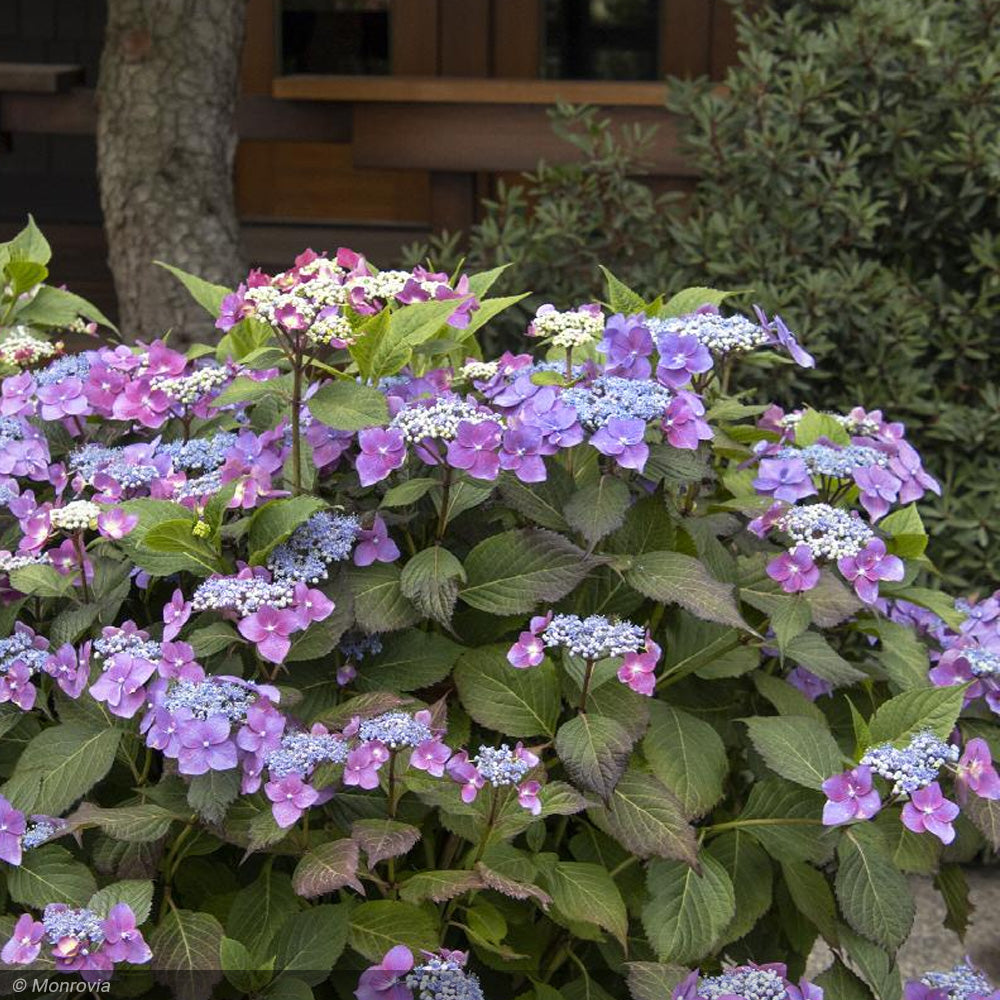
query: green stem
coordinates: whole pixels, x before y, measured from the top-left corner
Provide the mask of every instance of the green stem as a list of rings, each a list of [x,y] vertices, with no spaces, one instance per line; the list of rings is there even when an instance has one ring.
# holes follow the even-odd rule
[[[580,713],[586,713],[586,704],[594,668],[594,660],[587,660],[580,701],[579,706]]]
[[[497,788],[491,786],[491,803],[485,829],[481,837],[474,856],[468,867],[473,868],[481,859],[486,849],[491,834],[495,824],[499,807],[499,794]]]
[[[291,419],[292,423],[292,479],[293,493],[298,496],[302,491],[301,450],[301,421],[302,387],[303,379],[301,354],[297,350],[292,359],[293,368],[292,409]]]
[[[451,470],[450,466],[445,466],[443,471],[441,505],[436,536],[437,543],[440,543],[444,537],[448,522],[449,516],[449,509],[451,482],[452,481]]]
[[[82,593],[85,604],[89,604],[91,599],[89,585],[87,581],[85,552],[82,532],[73,536],[73,544],[77,557],[81,578]]]

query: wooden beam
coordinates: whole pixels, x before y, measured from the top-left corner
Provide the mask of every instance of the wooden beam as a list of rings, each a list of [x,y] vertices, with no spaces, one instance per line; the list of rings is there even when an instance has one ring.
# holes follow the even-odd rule
[[[712,7],[711,0],[662,0],[661,9],[660,54],[660,75],[673,75],[683,77],[695,77],[708,74],[710,69],[709,55],[711,43]]]
[[[0,93],[29,93],[52,94],[64,92],[74,85],[81,84],[84,79],[84,68],[78,65],[14,63],[2,62],[0,66]]]
[[[360,76],[294,75],[274,79],[272,94],[279,99],[378,103],[552,105],[560,101],[610,106],[663,107],[666,95],[665,84],[652,82],[582,81],[559,81],[555,80],[454,78],[419,76],[366,77]]]
[[[271,80],[281,71],[278,66],[275,34],[276,22],[275,0],[247,0],[245,39],[241,67],[241,90],[246,95],[270,95]]]
[[[407,168],[449,172],[520,171],[535,169],[540,158],[552,163],[575,161],[582,155],[574,146],[559,139],[552,130],[545,106],[449,104],[358,103],[354,107],[352,151],[354,166]],[[614,124],[658,125],[649,154],[651,173],[672,176],[690,176],[694,173],[677,149],[677,119],[665,110],[646,108],[622,108],[605,112]]]
[[[439,71],[443,77],[487,77],[491,75],[490,10],[490,0],[439,0]]]

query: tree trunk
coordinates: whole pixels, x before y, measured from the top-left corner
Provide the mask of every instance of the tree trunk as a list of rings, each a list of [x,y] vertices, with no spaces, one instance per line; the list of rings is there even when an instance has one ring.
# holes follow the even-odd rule
[[[243,271],[234,201],[233,168],[236,145],[235,117],[246,8],[245,0],[109,0],[105,45],[100,66],[97,139],[102,208],[119,308],[119,326],[127,337],[149,339],[173,330],[172,341],[192,342],[210,335],[212,322],[172,275],[152,263],[161,260],[220,284],[233,285]]]

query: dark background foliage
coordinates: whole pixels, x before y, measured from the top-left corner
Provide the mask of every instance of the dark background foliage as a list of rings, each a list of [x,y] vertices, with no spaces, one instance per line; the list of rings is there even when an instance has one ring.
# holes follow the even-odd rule
[[[541,166],[519,187],[506,189],[489,205],[484,221],[461,239],[441,237],[430,250],[439,263],[466,253],[473,268],[513,259],[509,281],[519,287],[546,288],[560,306],[599,294],[594,263],[599,259],[642,293],[700,283],[749,290],[736,302],[780,311],[820,360],[810,395],[820,407],[883,406],[889,417],[906,422],[930,469],[942,482],[944,497],[926,508],[934,558],[950,585],[986,589],[1000,577],[1000,353],[997,349],[1000,295],[1000,0],[926,0],[903,7],[895,0],[774,3],[738,16],[742,61],[727,74],[725,94],[704,82],[670,81],[669,109],[683,117],[686,149],[702,176],[691,198],[658,197],[641,181],[643,135],[617,135],[592,112],[558,112],[554,126],[586,153],[579,166]],[[777,379],[769,372],[768,393],[791,405],[802,401],[802,384],[791,369]]]

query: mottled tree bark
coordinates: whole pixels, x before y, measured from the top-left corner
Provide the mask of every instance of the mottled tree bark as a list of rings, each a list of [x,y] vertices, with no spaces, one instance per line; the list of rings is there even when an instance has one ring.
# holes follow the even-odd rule
[[[119,326],[127,337],[151,338],[172,330],[174,340],[201,340],[210,331],[211,321],[171,274],[151,263],[160,259],[217,283],[233,285],[242,270],[234,202],[233,167],[236,146],[235,117],[246,6],[245,0],[109,0],[107,28],[98,89],[98,152],[102,207],[119,307]]]

